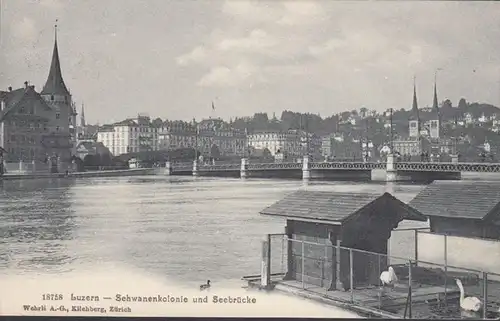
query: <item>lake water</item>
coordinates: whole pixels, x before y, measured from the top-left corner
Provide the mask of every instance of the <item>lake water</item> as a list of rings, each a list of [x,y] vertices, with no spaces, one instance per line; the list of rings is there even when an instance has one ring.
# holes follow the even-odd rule
[[[174,176],[146,176],[85,179],[48,179],[0,182],[0,309],[1,313],[21,314],[23,304],[40,304],[42,294],[64,294],[65,305],[71,305],[68,298],[71,293],[114,297],[116,293],[135,295],[152,295],[191,296],[201,295],[196,288],[210,278],[212,284],[210,295],[253,296],[258,301],[254,304],[209,304],[175,303],[169,304],[133,303],[131,315],[238,316],[294,316],[349,317],[355,315],[334,308],[279,294],[266,294],[242,289],[241,276],[260,273],[261,240],[266,233],[283,233],[285,220],[261,216],[258,212],[289,193],[304,187],[302,181],[178,177]],[[352,192],[389,192],[404,201],[409,201],[422,189],[421,185],[400,185],[381,183],[318,182],[309,184],[306,189]],[[391,242],[391,254],[404,256],[410,255],[408,244],[396,237]],[[28,314],[59,314],[54,312],[24,312]],[[399,227],[419,224],[402,222]],[[277,304],[286,305],[287,309],[276,309]],[[98,313],[76,312],[72,314],[88,315]]]

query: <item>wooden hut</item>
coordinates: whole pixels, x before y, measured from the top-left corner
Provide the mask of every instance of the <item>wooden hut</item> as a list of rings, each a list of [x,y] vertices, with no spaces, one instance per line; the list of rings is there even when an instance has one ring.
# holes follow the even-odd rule
[[[409,204],[409,205],[425,215],[429,217],[431,232],[448,235],[467,237],[476,237],[483,238],[500,239],[500,181],[434,181],[420,192]]]
[[[363,252],[368,251],[387,255],[387,245],[393,229],[403,220],[427,221],[427,218],[417,211],[388,193],[380,194],[359,194],[301,190],[290,195],[261,211],[261,214],[286,217],[286,233],[288,237],[287,273],[285,279],[301,281],[330,289],[350,289],[350,263],[352,259],[354,287],[373,285],[379,284],[379,275],[387,266],[387,261],[384,256]],[[363,251],[354,251],[352,257],[346,248],[355,248]]]

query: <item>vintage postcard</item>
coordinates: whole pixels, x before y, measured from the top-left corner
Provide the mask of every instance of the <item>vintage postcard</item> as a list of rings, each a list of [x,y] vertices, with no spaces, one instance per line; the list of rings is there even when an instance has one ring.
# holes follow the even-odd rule
[[[493,2],[439,1],[268,1],[234,0],[194,1],[154,0],[0,0],[0,316],[120,316],[384,318],[444,319],[449,318],[500,319],[500,4]]]

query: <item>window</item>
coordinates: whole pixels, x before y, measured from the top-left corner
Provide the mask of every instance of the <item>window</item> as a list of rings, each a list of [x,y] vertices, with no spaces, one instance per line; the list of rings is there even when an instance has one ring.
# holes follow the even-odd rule
[[[59,126],[56,126],[56,131],[59,131]]]
[[[51,101],[54,101],[54,95],[51,95],[50,98]]]
[[[56,113],[55,117],[57,118],[55,119],[60,119],[60,114],[58,113]]]

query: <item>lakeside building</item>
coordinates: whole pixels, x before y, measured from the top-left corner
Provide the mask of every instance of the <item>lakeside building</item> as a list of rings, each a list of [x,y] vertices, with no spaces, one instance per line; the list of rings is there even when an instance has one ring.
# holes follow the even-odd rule
[[[113,124],[105,125],[99,128],[97,134],[97,141],[103,143],[103,145],[109,149],[113,155],[117,156],[122,154],[138,152],[153,151],[159,150],[158,145],[158,136],[159,128],[153,125],[149,116],[140,114],[135,118],[130,118]]]
[[[245,132],[240,130],[235,129],[221,119],[204,119],[198,125],[198,143],[197,148],[203,155],[215,157],[219,155],[230,156],[244,156],[247,151],[247,136]]]
[[[159,133],[159,142],[160,150],[173,150],[181,148],[195,148],[204,156],[210,156],[214,157],[223,156],[244,156],[247,148],[247,140],[245,132],[233,128],[221,119],[206,119],[197,124],[194,120],[190,123],[182,121],[165,121],[162,126]]]
[[[311,155],[321,155],[321,138],[311,133],[299,130],[289,130],[287,131],[257,131],[248,135],[248,143],[250,147],[257,149],[268,149],[273,157],[278,154],[282,154],[291,157],[299,157],[304,155],[307,153]]]
[[[35,90],[35,86],[26,81],[24,87],[16,89],[9,87],[7,91],[0,91],[0,144],[5,150],[4,161],[9,162],[30,161],[34,162],[51,160],[52,165],[61,165],[70,163],[71,157],[75,155],[77,142],[76,125],[76,113],[71,94],[64,82],[62,75],[58,50],[57,37],[57,28],[48,78],[40,94]]]

